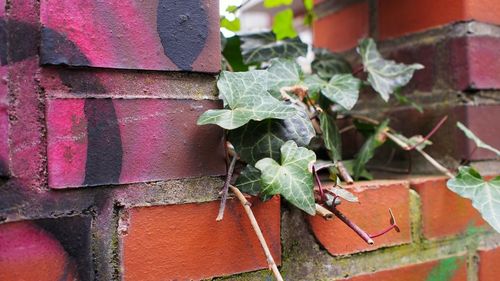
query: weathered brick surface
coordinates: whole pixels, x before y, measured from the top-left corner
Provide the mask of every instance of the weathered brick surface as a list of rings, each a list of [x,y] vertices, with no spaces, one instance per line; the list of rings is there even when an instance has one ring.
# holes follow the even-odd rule
[[[217,72],[220,68],[220,46],[218,1],[202,0],[182,1],[157,0],[153,1],[133,2],[116,0],[103,2],[92,0],[42,0],[41,4],[42,42],[41,51],[43,64],[64,64],[76,66],[90,66],[114,68],[162,70],[189,70],[205,72]]]
[[[7,175],[9,170],[9,158],[8,129],[9,125],[8,112],[8,91],[7,82],[8,68],[5,66],[0,66],[0,175]]]
[[[478,227],[485,228],[487,225],[477,210],[473,208],[470,200],[461,197],[449,190],[446,186],[446,177],[425,177],[419,179],[417,178],[410,181],[411,188],[417,191],[420,197],[421,203],[423,230],[423,234],[426,239],[440,239],[456,235],[464,234],[467,232],[474,232]]]
[[[446,259],[405,266],[399,268],[372,273],[354,277],[352,278],[341,280],[358,281],[377,281],[381,280],[388,281],[420,281],[424,280],[431,281],[467,281],[466,262],[465,257],[452,257]]]
[[[267,262],[255,234],[243,209],[238,200],[229,200],[223,221],[217,223],[215,219],[219,205],[217,201],[207,203],[149,207],[130,209],[122,221],[123,276],[126,281],[138,280],[142,281],[157,280],[195,280],[259,269],[267,268]],[[253,210],[276,262],[280,264],[280,199],[275,197],[264,204],[257,200],[252,200]]]
[[[92,258],[90,252],[90,220],[83,217],[74,217],[70,218],[36,220],[11,223],[0,225],[0,280],[50,281],[59,280],[77,280],[88,281],[93,280],[93,270],[91,262]]]
[[[336,218],[332,220],[328,221],[319,216],[309,217],[309,222],[312,230],[315,236],[322,245],[331,255],[343,255],[377,249],[383,247],[398,245],[411,242],[409,206],[409,192],[408,183],[404,181],[373,181],[369,182],[360,182],[346,188],[358,196],[360,203],[350,203],[345,201],[337,208],[345,215],[369,234],[374,234],[389,226],[389,208],[392,209],[401,232],[392,231],[385,235],[375,239],[375,245],[368,245],[340,220]]]
[[[48,137],[49,185],[54,188],[59,188],[92,185],[125,183],[200,176],[205,175],[221,175],[225,173],[224,153],[221,130],[214,126],[196,126],[196,121],[200,114],[208,109],[218,107],[218,103],[213,101],[163,100],[157,99],[57,99],[49,100],[47,109]]]
[[[485,250],[479,251],[479,281],[494,281],[499,279],[500,273],[500,267],[498,266],[500,263],[500,248],[493,248],[495,249]]]
[[[356,46],[359,40],[367,36],[369,31],[369,7],[367,2],[362,2],[360,3],[352,4],[341,10],[328,15],[315,21],[313,28],[313,36],[314,46],[317,47],[328,48],[334,51],[344,51],[352,48]]]

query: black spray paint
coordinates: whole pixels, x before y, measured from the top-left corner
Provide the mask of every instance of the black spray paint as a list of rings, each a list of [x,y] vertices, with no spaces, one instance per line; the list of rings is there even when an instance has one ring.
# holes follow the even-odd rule
[[[181,70],[192,70],[192,65],[203,49],[208,35],[208,16],[200,0],[183,1],[173,0],[160,0],[158,5],[157,14],[157,30],[159,34],[165,55],[171,59]]]

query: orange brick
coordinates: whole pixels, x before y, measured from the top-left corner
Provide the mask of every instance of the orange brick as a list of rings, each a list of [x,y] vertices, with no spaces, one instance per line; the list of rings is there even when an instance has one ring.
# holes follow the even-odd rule
[[[447,178],[443,177],[426,177],[411,180],[410,183],[411,188],[416,190],[420,196],[422,206],[423,236],[428,239],[437,239],[459,234],[466,232],[468,230],[474,230],[475,227],[485,227],[486,224],[477,210],[473,208],[470,200],[462,198],[451,191],[446,187]]]
[[[431,281],[467,281],[466,265],[466,261],[464,257],[452,257],[446,259],[411,265],[389,270],[381,271],[370,274],[362,275],[347,279],[342,280],[357,281],[381,281],[379,280],[388,281],[420,281],[424,280]]]
[[[380,0],[378,3],[378,28],[380,39],[384,39],[392,37],[396,37],[410,33],[423,31],[459,21],[475,20],[485,22],[496,24],[500,24],[500,1],[494,0],[442,0],[438,1],[432,0],[422,0],[418,1],[406,0]]]
[[[334,13],[328,15],[316,21],[313,26],[313,40],[316,47],[328,48],[334,51],[345,51],[355,47],[360,39],[368,36],[369,30],[369,7],[368,2],[362,2],[360,3],[353,4]]]
[[[497,265],[500,265],[500,248],[495,248],[495,249],[480,251],[479,254],[479,281],[498,281],[500,274],[500,267]]]
[[[408,0],[380,0],[378,3],[378,28],[380,39],[400,36],[405,34],[424,30],[457,21],[463,19],[465,9],[463,0],[422,0],[418,1]]]
[[[358,196],[360,203],[351,203],[344,201],[337,207],[340,211],[369,234],[374,234],[389,226],[389,215],[388,208],[392,209],[401,232],[392,231],[380,237],[374,239],[375,245],[368,245],[340,220],[336,218],[332,220],[327,221],[320,217],[316,216],[309,218],[309,222],[315,236],[328,252],[333,255],[342,255],[371,250],[389,246],[398,245],[411,242],[409,211],[409,192],[408,183],[404,181],[371,181],[356,183],[348,189]]]
[[[219,201],[205,203],[133,208],[128,211],[128,230],[123,236],[123,252],[124,280],[129,281],[138,280],[142,281],[157,280],[196,280],[260,269],[267,268],[266,258],[241,204],[236,200],[229,200],[223,221],[215,222],[219,206]],[[265,203],[252,199],[253,210],[276,262],[281,263],[280,224],[280,199],[276,197]]]

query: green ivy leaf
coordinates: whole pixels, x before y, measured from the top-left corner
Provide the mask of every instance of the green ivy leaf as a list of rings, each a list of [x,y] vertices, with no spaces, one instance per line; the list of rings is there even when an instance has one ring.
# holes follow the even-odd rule
[[[339,131],[336,125],[336,120],[331,116],[323,112],[319,114],[320,127],[322,131],[322,136],[326,148],[329,152],[331,160],[341,160],[342,155],[341,154],[341,139]]]
[[[336,74],[331,78],[329,82],[324,84],[324,86],[321,91],[322,94],[331,101],[340,105],[346,109],[351,110],[357,102],[359,94],[359,90],[361,86],[361,81],[350,74]]]
[[[386,138],[384,134],[388,127],[389,120],[386,120],[380,124],[376,129],[375,133],[370,136],[365,142],[354,160],[353,165],[353,176],[355,180],[358,180],[361,176],[364,170],[365,170],[365,166],[371,158],[373,158],[375,150],[379,147],[385,142]]]
[[[240,35],[240,39],[242,42],[241,48],[245,64],[254,64],[268,61],[274,58],[295,58],[301,56],[305,56],[307,52],[307,45],[300,40],[300,38],[296,37],[292,39],[288,39],[277,41],[273,32],[262,32],[260,33],[255,33]]]
[[[470,167],[460,167],[458,175],[454,178],[448,180],[447,185],[449,189],[463,197],[470,199],[472,202],[473,207],[477,209],[485,220],[498,232],[500,232],[500,177],[496,177],[489,181],[485,181],[477,171]]]
[[[262,159],[256,163],[256,168],[261,171],[262,191],[263,195],[270,195],[281,194],[287,201],[311,215],[315,215],[315,204],[313,192],[313,177],[310,168],[316,159],[315,153],[305,148],[299,147],[292,141],[287,141],[281,148],[281,163],[276,162],[274,159],[268,158]]]
[[[233,131],[230,131],[228,136],[235,148],[241,160],[253,165],[259,160],[266,157],[271,158],[275,160],[279,160],[281,147],[286,141],[291,140],[295,141],[300,146],[307,146],[311,140],[315,135],[315,131],[306,112],[301,109],[297,109],[297,114],[289,118],[282,120],[270,119],[259,122],[250,122],[246,125]]]
[[[267,72],[262,70],[254,70],[246,72],[231,72],[223,71],[221,74],[217,83],[220,97],[223,99],[224,105],[229,107],[228,109],[214,110],[209,110],[203,113],[198,120],[198,125],[215,124],[229,130],[235,129],[244,125],[251,120],[259,121],[270,118],[283,119],[289,118],[295,115],[297,111],[294,107],[286,104],[274,98],[268,93],[266,88],[267,82]]]
[[[248,164],[241,172],[235,184],[238,189],[243,192],[254,196],[259,194],[261,190],[261,172],[250,164]]]
[[[244,64],[240,46],[241,44],[239,36],[233,36],[225,39],[226,42],[222,53],[224,57],[231,66],[234,71],[248,71],[248,66]]]
[[[276,36],[279,41],[286,38],[293,38],[297,37],[297,33],[293,25],[294,14],[292,9],[287,9],[277,13],[274,17],[272,30]]]
[[[303,3],[306,10],[309,11],[313,10],[314,6],[314,0],[303,0]]]
[[[225,17],[222,17],[220,21],[220,26],[227,29],[227,30],[235,32],[239,31],[241,27],[240,26],[240,19],[238,18],[233,19],[235,20],[229,20]]]
[[[267,70],[269,74],[267,82],[269,92],[275,97],[280,97],[280,88],[285,87],[301,84],[301,78],[303,75],[300,65],[293,60],[289,59],[271,59],[271,66]]]
[[[311,99],[316,100],[319,98],[319,94],[322,88],[326,83],[325,81],[321,79],[318,75],[314,74],[315,75],[305,75],[305,77],[303,80],[303,85],[307,87],[309,96]]]
[[[312,71],[322,78],[328,80],[336,74],[344,74],[353,72],[350,65],[343,57],[337,54],[330,52],[328,49],[320,48],[313,49],[315,56],[314,60],[311,64]]]
[[[264,7],[268,8],[272,8],[277,7],[283,5],[288,5],[292,4],[293,0],[264,0]]]
[[[414,64],[408,65],[389,60],[385,60],[378,51],[374,39],[366,39],[361,41],[357,49],[362,58],[364,69],[368,74],[368,81],[371,85],[381,96],[387,102],[390,96],[396,89],[407,84],[410,80],[415,70],[423,69],[425,67],[420,64]]]
[[[497,149],[487,144],[480,139],[471,131],[464,125],[460,122],[457,122],[457,127],[464,132],[464,133],[469,139],[473,140],[477,147],[483,148],[495,153],[498,156],[500,156],[500,151]]]
[[[234,13],[238,10],[238,6],[234,5],[230,5],[226,8],[226,12],[233,13]]]
[[[349,202],[356,203],[360,202],[359,201],[358,197],[353,194],[345,189],[337,187],[332,187],[328,189],[331,190],[336,195]]]

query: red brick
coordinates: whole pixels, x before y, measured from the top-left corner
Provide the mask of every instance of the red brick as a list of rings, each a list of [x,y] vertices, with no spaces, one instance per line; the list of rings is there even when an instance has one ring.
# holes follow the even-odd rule
[[[118,0],[114,0],[102,2],[93,0],[42,0],[40,10],[40,16],[43,27],[42,31],[41,60],[44,64],[87,66],[128,69],[173,70],[208,72],[214,73],[220,71],[220,41],[218,1],[207,0],[197,1],[180,1],[173,3],[164,0],[142,1],[132,4]]]
[[[483,36],[485,37],[472,37],[468,38],[467,51],[468,63],[469,61],[468,70],[468,83],[470,88],[477,89],[500,89],[500,77],[497,75],[500,71],[500,62],[497,57],[500,57],[500,38],[489,37]]]
[[[314,22],[313,31],[313,39],[315,47],[328,48],[333,51],[344,51],[357,46],[359,40],[368,36],[369,30],[369,6],[367,1],[359,3],[353,4],[338,11],[328,15]]]
[[[420,196],[421,201],[423,230],[423,234],[426,239],[438,239],[460,234],[473,230],[478,227],[485,227],[487,226],[477,210],[473,208],[470,200],[462,198],[451,191],[446,187],[447,178],[443,177],[424,177],[410,180],[410,187],[417,191]]]
[[[343,279],[341,280],[358,281],[377,281],[381,280],[386,281],[420,281],[424,280],[431,281],[467,281],[466,260],[464,257],[452,257],[446,259],[405,266],[399,268],[381,271],[369,274],[362,275],[347,279]]]
[[[497,265],[500,265],[500,248],[495,248],[495,249],[479,251],[479,281],[495,281],[499,279],[500,273],[500,267]]]
[[[0,226],[0,280],[46,281],[63,280],[65,281],[74,280],[78,278],[74,265],[62,246],[52,235],[30,222],[18,222],[16,223],[8,223]]]
[[[171,280],[196,280],[260,269],[267,268],[267,263],[263,252],[241,204],[236,200],[229,200],[224,218],[220,223],[215,221],[219,205],[218,201],[206,203],[148,207],[130,209],[128,215],[128,229],[122,238],[123,252],[124,280],[128,281]],[[275,197],[264,204],[257,200],[252,200],[252,208],[273,256],[277,263],[281,263],[280,224],[280,199]]]
[[[389,226],[389,213],[388,208],[392,209],[401,232],[392,231],[380,237],[374,239],[375,245],[368,245],[340,220],[336,218],[329,221],[317,216],[309,217],[309,222],[314,234],[319,241],[331,255],[343,255],[372,250],[384,247],[398,245],[411,242],[409,210],[409,192],[408,183],[404,181],[370,181],[368,182],[359,182],[350,187],[344,186],[358,196],[360,203],[350,203],[345,201],[337,208],[351,220],[363,229],[370,234],[374,234]]]
[[[380,39],[402,36],[409,33],[418,32],[430,29],[460,21],[476,20],[496,24],[500,23],[500,19],[498,15],[500,11],[500,3],[495,0],[442,0],[438,1],[430,0],[422,0],[417,2],[409,0],[380,0],[378,3],[378,26]]]
[[[161,99],[102,99],[49,99],[47,108],[48,154],[49,184],[51,188],[59,188],[137,182],[225,174],[225,165],[222,130],[214,126],[196,126],[196,120],[206,109],[219,107],[218,101],[173,100]]]

